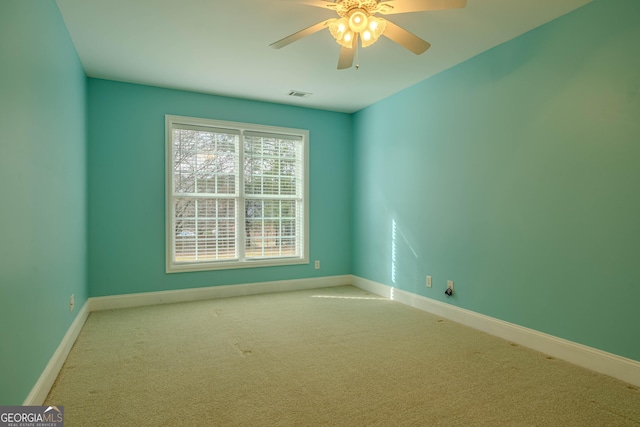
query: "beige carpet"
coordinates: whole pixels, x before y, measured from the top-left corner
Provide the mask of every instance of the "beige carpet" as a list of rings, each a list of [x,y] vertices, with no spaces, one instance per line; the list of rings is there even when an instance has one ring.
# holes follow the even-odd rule
[[[368,293],[350,286],[324,289],[97,312],[91,314],[44,404],[65,406],[65,426],[307,426],[316,425],[375,426],[498,425],[521,426],[640,426],[640,392],[638,388]]]

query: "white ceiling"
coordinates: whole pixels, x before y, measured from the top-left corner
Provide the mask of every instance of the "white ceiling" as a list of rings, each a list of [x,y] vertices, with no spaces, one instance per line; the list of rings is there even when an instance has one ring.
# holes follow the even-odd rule
[[[383,37],[373,46],[359,50],[360,69],[336,70],[339,48],[326,29],[278,50],[270,48],[269,44],[320,21],[336,16],[334,12],[306,5],[294,0],[57,0],[60,9],[87,75],[99,78],[344,112],[354,112],[504,42],[586,4],[592,0],[470,0],[464,9],[392,15],[388,19],[432,43],[431,49],[417,56]],[[287,95],[290,89],[314,94],[308,98],[295,98]]]

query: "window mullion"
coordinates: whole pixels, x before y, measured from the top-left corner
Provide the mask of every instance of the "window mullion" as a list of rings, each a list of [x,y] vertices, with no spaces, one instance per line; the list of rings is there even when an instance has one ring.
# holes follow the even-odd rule
[[[199,200],[197,197],[194,201],[195,205],[195,210],[194,214],[195,222],[195,257],[196,261],[199,260],[199,248],[200,244],[199,239],[200,232],[199,215],[199,206],[200,208]]]
[[[237,221],[236,228],[237,232],[236,239],[236,247],[237,255],[240,260],[246,260],[246,244],[245,227],[246,221],[245,194],[244,161],[244,132],[240,132],[237,153],[238,162],[236,175],[238,182],[236,186],[237,213],[236,215]]]
[[[263,198],[261,201],[261,210],[262,214],[261,223],[261,243],[260,248],[261,252],[261,256],[265,256],[265,246],[267,241],[265,225],[266,219],[265,206],[265,202]]]

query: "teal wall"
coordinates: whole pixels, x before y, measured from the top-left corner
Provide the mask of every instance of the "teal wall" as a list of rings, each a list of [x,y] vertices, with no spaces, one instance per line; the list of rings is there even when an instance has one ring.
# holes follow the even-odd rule
[[[0,159],[0,405],[22,404],[87,298],[86,215],[86,78],[56,4],[53,0],[1,0],[0,6]],[[75,294],[76,310],[69,313],[69,296]]]
[[[640,361],[640,125],[640,3],[636,0],[598,0],[572,13],[487,52],[357,113],[354,117],[354,247],[353,274]],[[448,300],[444,294],[447,279],[455,281],[456,296]],[[425,275],[433,275],[433,289],[425,288]]]
[[[640,3],[636,0],[599,0],[352,115],[86,78],[54,0],[2,0],[0,4],[0,244],[0,405],[22,404],[89,294],[96,296],[350,274],[366,278],[640,361],[639,243],[640,241],[640,57],[636,52],[640,41]],[[180,115],[310,129],[310,260],[322,260],[322,270],[305,265],[165,275],[164,160],[164,114]],[[446,279],[456,280],[456,294],[449,300],[443,295]],[[76,312],[68,313],[69,294],[76,294]],[[427,273],[434,277],[434,288],[423,287]]]
[[[122,294],[349,274],[351,270],[350,260],[351,142],[351,115],[251,101],[95,79],[89,79],[89,271],[91,296]],[[304,265],[165,274],[165,137],[164,126],[166,114],[189,116],[306,129],[310,132],[310,260],[321,260],[321,270],[314,270],[313,263]]]

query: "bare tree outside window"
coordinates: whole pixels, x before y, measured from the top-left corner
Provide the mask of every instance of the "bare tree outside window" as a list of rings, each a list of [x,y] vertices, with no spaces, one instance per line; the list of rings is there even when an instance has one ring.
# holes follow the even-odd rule
[[[297,253],[296,240],[296,220],[299,216],[299,208],[296,195],[301,191],[298,187],[297,158],[300,154],[296,148],[296,141],[275,137],[248,134],[244,138],[244,179],[246,198],[246,241],[247,255],[252,257],[285,256],[293,256]]]
[[[174,192],[185,195],[175,199],[175,260],[182,261],[236,259],[236,209],[237,163],[236,148],[239,139],[238,135],[198,130],[174,129],[173,133],[174,151]]]

